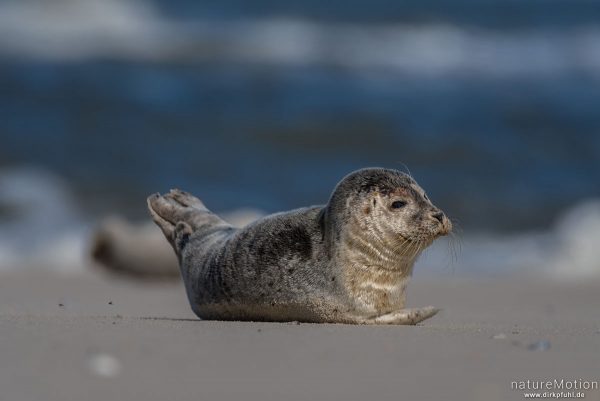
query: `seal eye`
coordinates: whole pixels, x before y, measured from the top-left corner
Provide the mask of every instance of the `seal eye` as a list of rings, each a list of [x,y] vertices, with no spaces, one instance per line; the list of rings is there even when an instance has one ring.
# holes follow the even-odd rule
[[[395,209],[399,209],[402,208],[407,205],[407,202],[398,200],[399,201],[395,201],[391,204],[391,208]]]

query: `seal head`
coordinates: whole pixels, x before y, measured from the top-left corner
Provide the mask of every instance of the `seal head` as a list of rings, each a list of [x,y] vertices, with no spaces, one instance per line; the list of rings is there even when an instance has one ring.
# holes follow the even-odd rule
[[[413,243],[420,243],[425,247],[435,239],[451,232],[452,224],[443,212],[433,204],[423,189],[408,175],[396,170],[377,168],[368,168],[356,171],[343,178],[333,192],[328,204],[323,210],[321,218],[326,237],[331,241],[339,241],[345,228],[352,227],[368,231],[373,238],[382,241],[390,246]]]

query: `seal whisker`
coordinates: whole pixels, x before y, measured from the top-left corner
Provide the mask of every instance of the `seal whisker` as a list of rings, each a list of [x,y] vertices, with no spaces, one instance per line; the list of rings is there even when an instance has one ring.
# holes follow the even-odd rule
[[[410,170],[406,164],[400,161],[396,161],[402,166],[403,166],[406,171],[407,175],[412,179],[414,180],[414,178]]]

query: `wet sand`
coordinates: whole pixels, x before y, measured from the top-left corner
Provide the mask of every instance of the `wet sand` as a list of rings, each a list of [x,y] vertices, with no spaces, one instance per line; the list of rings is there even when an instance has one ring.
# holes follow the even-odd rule
[[[523,400],[523,391],[511,390],[511,381],[567,379],[600,380],[600,281],[561,284],[524,278],[505,279],[415,278],[409,287],[408,306],[436,305],[445,308],[439,315],[417,327],[367,326],[198,321],[189,309],[182,286],[178,282],[163,284],[118,279],[97,273],[71,276],[16,272],[0,274],[0,400],[224,400]],[[600,390],[587,391],[585,399],[600,400]]]

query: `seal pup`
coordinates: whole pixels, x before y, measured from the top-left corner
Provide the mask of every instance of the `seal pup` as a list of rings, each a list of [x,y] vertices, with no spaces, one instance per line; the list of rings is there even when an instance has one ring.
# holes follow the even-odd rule
[[[451,232],[451,222],[440,209],[433,205],[421,187],[408,175],[395,170],[379,168],[368,168],[353,172],[341,180],[334,190],[327,205],[303,208],[267,216],[241,229],[235,228],[208,210],[200,200],[181,190],[171,190],[167,195],[153,194],[148,199],[149,211],[176,253],[190,305],[198,318],[214,320],[295,321],[327,323],[374,324],[415,324],[436,314],[439,310],[433,306],[405,309],[405,289],[417,257],[436,238]]]

